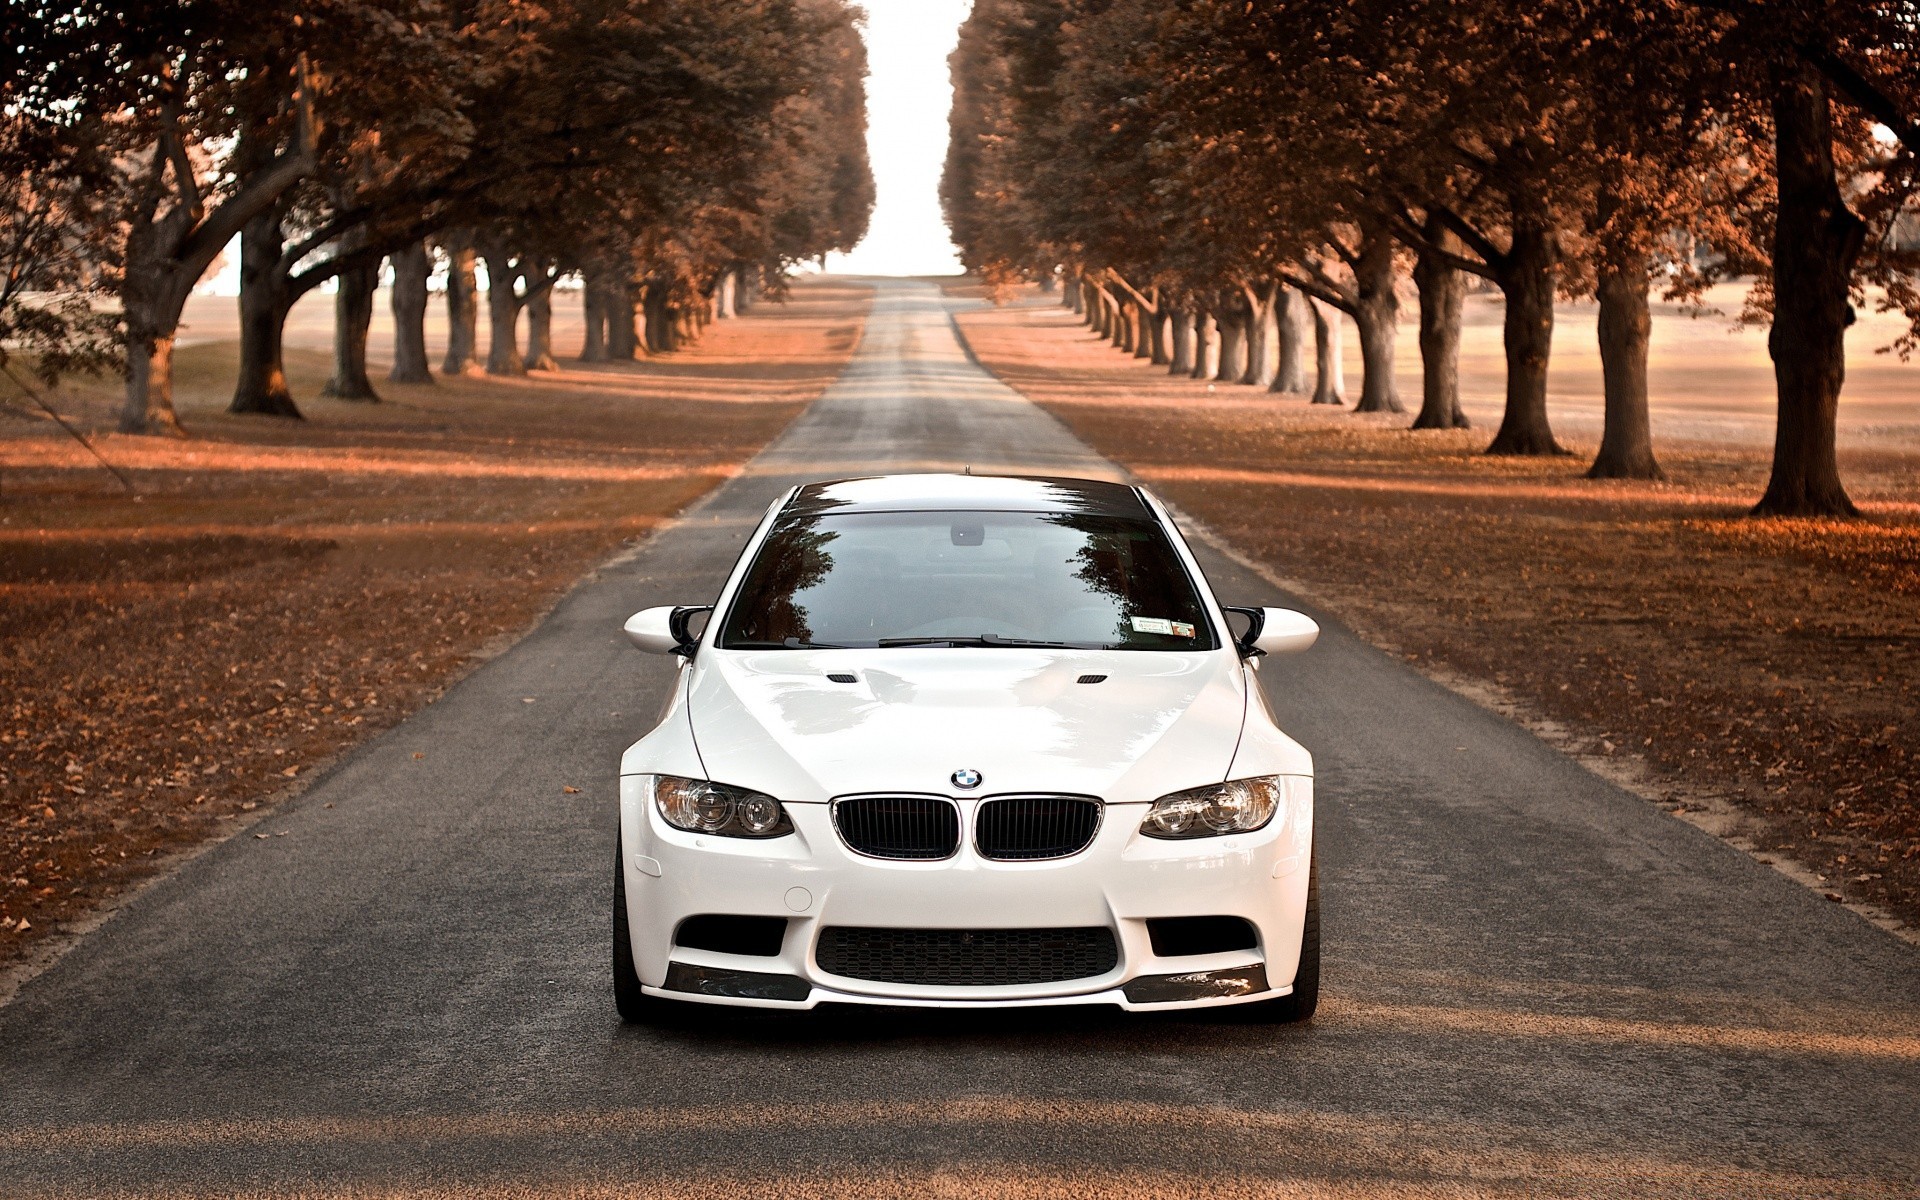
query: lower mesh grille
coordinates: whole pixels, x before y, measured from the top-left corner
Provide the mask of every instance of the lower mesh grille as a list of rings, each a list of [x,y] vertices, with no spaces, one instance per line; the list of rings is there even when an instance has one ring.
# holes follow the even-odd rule
[[[1119,960],[1113,932],[1105,927],[969,930],[828,927],[822,931],[816,954],[819,967],[832,974],[871,981],[932,986],[996,986],[1056,982],[1096,977],[1113,970]]]
[[[1036,860],[1067,857],[1078,853],[1090,844],[1100,824],[1102,805],[1098,800],[1077,797],[1037,796],[990,799],[981,804],[976,818],[975,843],[982,857],[1001,860]]]
[[[949,800],[927,797],[881,797],[852,798],[835,801],[832,807],[834,821],[844,841],[857,852],[874,857],[915,860],[943,859],[955,854],[959,844],[959,822],[956,808]]]

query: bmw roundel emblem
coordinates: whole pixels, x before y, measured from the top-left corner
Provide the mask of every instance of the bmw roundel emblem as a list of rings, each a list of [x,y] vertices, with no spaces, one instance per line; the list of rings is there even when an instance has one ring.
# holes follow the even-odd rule
[[[969,790],[978,787],[983,779],[982,773],[969,768],[962,768],[952,772],[951,781],[956,787]]]

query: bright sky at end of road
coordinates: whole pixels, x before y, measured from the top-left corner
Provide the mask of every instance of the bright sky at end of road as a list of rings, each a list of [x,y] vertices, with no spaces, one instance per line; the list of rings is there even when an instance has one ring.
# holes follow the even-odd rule
[[[962,271],[939,207],[938,186],[948,142],[947,119],[952,97],[946,58],[956,44],[958,28],[971,6],[971,0],[862,0],[868,15],[864,32],[870,63],[868,84],[869,150],[877,186],[877,202],[867,238],[850,253],[829,255],[827,266],[833,272],[882,275],[956,274]]]

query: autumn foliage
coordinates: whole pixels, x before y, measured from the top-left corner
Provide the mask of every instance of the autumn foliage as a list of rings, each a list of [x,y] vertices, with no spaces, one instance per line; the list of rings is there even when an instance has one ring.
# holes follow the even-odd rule
[[[493,348],[485,369],[506,375],[553,365],[548,296],[557,281],[584,275],[589,295],[588,359],[670,351],[758,291],[779,289],[789,265],[852,246],[863,236],[874,193],[865,150],[864,56],[854,8],[843,0],[313,0],[291,6],[181,0],[166,3],[32,0],[9,8],[10,63],[0,81],[0,267],[0,338],[47,373],[98,362],[115,343],[126,374],[125,432],[181,433],[172,397],[173,345],[188,294],[236,235],[241,242],[242,355],[233,411],[300,416],[282,364],[281,333],[294,302],[325,283],[337,286],[336,368],[326,391],[346,399],[378,399],[366,372],[365,339],[383,261],[392,259],[398,340],[395,379],[429,380],[421,329],[435,257],[444,265],[455,344],[442,368],[456,374],[475,368],[476,262],[484,260]]]
[[[1463,277],[1480,277],[1505,297],[1506,404],[1491,454],[1561,454],[1547,416],[1546,383],[1556,298],[1596,297],[1609,418],[1594,476],[1659,478],[1646,412],[1649,294],[1688,299],[1719,278],[1751,276],[1754,317],[1770,320],[1781,416],[1771,480],[1759,513],[1851,515],[1834,459],[1834,413],[1844,377],[1844,335],[1858,304],[1903,308],[1916,324],[1896,349],[1910,352],[1920,331],[1919,250],[1891,235],[1920,178],[1920,7],[1867,0],[1558,0],[1527,4],[1416,0],[1191,0],[977,0],[952,59],[956,96],[943,199],[965,263],[991,282],[1062,281],[1069,302],[1119,345],[1181,373],[1339,400],[1338,329],[1351,321],[1365,362],[1356,411],[1404,411],[1392,380],[1399,279],[1410,274],[1419,296],[1424,386],[1415,429],[1460,426],[1455,356]],[[1308,341],[1318,346],[1317,379],[1307,380]]]

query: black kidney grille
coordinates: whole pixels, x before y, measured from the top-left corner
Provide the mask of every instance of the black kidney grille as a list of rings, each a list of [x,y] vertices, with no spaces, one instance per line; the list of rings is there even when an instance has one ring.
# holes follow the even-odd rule
[[[967,930],[830,927],[823,929],[815,954],[820,968],[835,975],[871,981],[932,986],[999,986],[1066,981],[1095,977],[1113,970],[1119,959],[1113,932],[1105,927]]]
[[[1013,797],[988,800],[980,806],[976,819],[975,844],[982,857],[1004,860],[1030,860],[1066,857],[1084,850],[1091,842],[1100,824],[1102,806],[1098,800],[1073,797]]]
[[[951,857],[959,847],[960,831],[957,810],[949,800],[925,797],[860,797],[836,801],[833,806],[835,824],[846,843],[857,852],[874,857],[916,860],[931,860]]]

